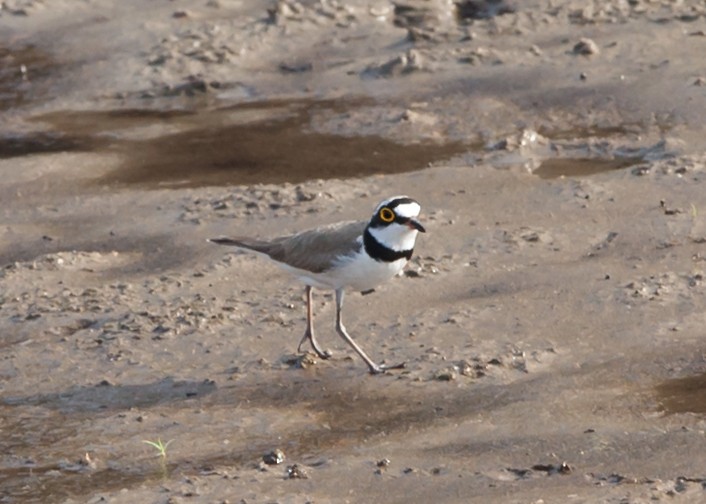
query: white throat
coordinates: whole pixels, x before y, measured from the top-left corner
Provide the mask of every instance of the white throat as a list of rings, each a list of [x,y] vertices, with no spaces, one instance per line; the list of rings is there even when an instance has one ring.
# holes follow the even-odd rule
[[[418,231],[397,223],[393,223],[383,228],[376,228],[370,227],[369,232],[380,244],[395,251],[404,251],[413,249],[414,247]]]

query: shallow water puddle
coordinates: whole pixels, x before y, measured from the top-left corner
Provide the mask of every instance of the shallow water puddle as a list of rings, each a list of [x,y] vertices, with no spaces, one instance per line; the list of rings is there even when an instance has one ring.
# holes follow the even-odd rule
[[[28,46],[17,48],[11,48],[0,46],[0,110],[4,110],[21,105],[27,95],[33,92],[37,93],[41,92],[43,85],[41,81],[51,73],[58,65],[49,55],[32,46]]]
[[[146,188],[173,188],[218,185],[297,182],[313,179],[346,178],[413,171],[469,150],[462,142],[401,144],[376,136],[347,136],[308,131],[312,114],[322,111],[344,112],[361,104],[352,102],[299,100],[247,104],[197,112],[134,110],[98,112],[64,112],[48,114],[35,119],[51,125],[57,133],[55,137],[45,133],[43,138],[13,139],[15,153],[20,154],[50,151],[62,146],[69,150],[115,153],[122,158],[120,167],[99,180],[100,184],[140,186]],[[11,155],[14,149],[6,144],[0,144],[0,154]]]
[[[532,172],[543,179],[554,179],[562,177],[584,177],[610,171],[613,171],[633,166],[641,162],[640,158],[599,159],[593,158],[553,158],[544,160],[538,168]]]
[[[706,373],[698,375],[669,380],[659,384],[656,388],[659,403],[663,412],[669,414],[689,413],[706,414]]]

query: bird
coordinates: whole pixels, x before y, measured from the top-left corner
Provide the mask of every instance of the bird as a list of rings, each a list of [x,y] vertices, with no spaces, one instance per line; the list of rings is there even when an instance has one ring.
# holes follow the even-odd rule
[[[236,247],[256,252],[275,262],[279,266],[299,279],[305,286],[306,308],[306,330],[297,348],[301,353],[303,344],[308,340],[317,355],[324,360],[330,358],[332,354],[321,349],[315,335],[313,323],[313,288],[334,290],[336,307],[335,330],[366,363],[371,374],[379,374],[391,369],[403,368],[405,364],[391,365],[377,364],[370,358],[348,333],[342,321],[342,310],[346,288],[368,294],[381,284],[400,274],[412,256],[418,234],[427,232],[417,218],[421,211],[420,203],[407,196],[394,196],[382,201],[377,205],[369,221],[347,221],[330,224],[271,239],[257,239],[246,237],[222,237],[208,239],[212,243]]]

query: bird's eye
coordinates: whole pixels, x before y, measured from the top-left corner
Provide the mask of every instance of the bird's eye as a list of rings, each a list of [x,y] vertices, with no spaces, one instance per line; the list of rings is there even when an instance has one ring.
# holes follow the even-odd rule
[[[379,216],[382,221],[386,223],[390,223],[391,222],[395,219],[395,215],[393,211],[387,207],[383,208],[379,211]]]

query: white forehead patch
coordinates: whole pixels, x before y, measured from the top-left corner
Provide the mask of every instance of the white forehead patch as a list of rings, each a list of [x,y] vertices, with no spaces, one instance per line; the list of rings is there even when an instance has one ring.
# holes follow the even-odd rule
[[[405,218],[410,218],[417,217],[421,211],[421,207],[418,203],[407,196],[403,195],[397,195],[399,196],[394,196],[383,201],[376,207],[375,213],[379,212],[380,209],[397,200],[403,199],[411,201],[408,203],[397,204],[393,209],[398,216]]]
[[[401,204],[395,207],[394,210],[397,215],[404,218],[410,218],[417,217],[422,209],[419,204],[415,202]]]
[[[394,196],[385,200],[384,200],[378,204],[375,210],[375,214],[376,213],[382,208],[385,206],[389,205],[393,200],[408,198],[407,196],[403,195],[397,195],[399,196]]]

